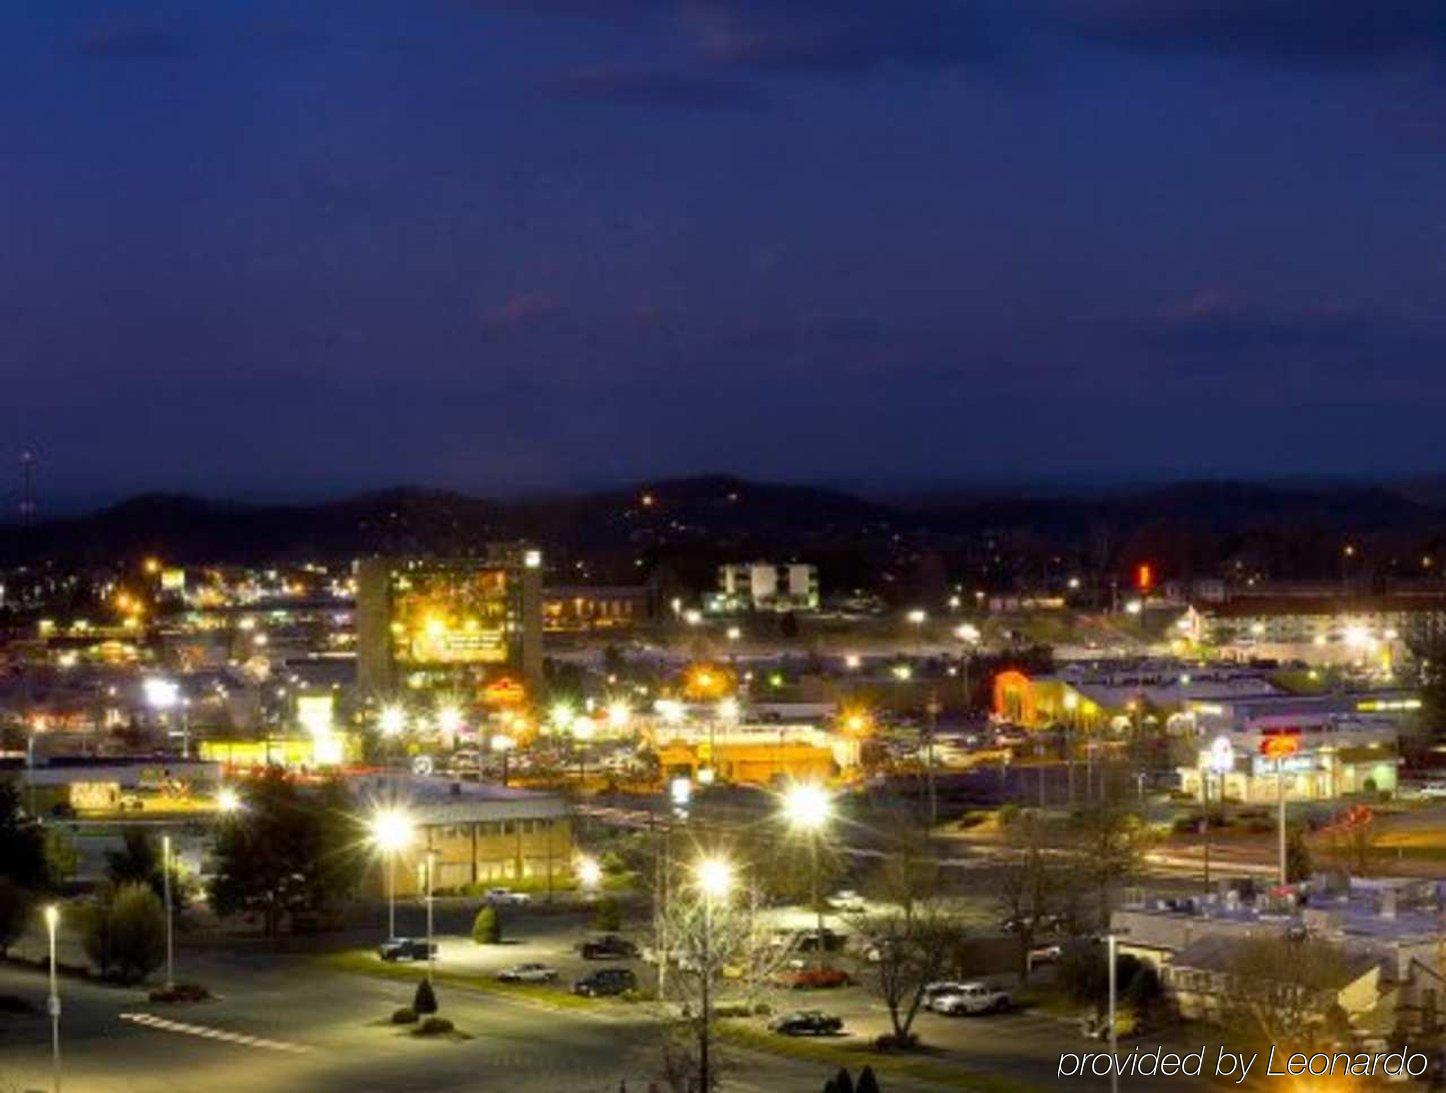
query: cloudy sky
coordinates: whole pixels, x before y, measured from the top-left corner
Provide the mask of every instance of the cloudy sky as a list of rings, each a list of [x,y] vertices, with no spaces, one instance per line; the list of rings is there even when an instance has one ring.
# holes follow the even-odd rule
[[[252,495],[316,494],[404,482],[509,492],[719,469],[780,479],[878,483],[1357,472],[1375,476],[1446,469],[1446,13],[1437,0],[460,0],[104,4],[6,4],[0,31],[0,295],[3,450],[37,449],[44,498],[105,498],[155,488]]]

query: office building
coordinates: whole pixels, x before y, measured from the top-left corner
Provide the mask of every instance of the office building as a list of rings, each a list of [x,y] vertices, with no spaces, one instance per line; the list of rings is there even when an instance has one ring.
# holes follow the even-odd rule
[[[384,557],[367,558],[357,564],[357,682],[364,696],[382,698],[404,690],[474,695],[505,677],[532,689],[540,681],[542,665],[542,631],[541,555],[537,550],[520,544],[490,545],[484,558],[447,559]]]
[[[778,564],[761,562],[729,564],[718,567],[718,590],[707,597],[705,606],[710,613],[721,614],[749,611],[773,611],[816,610],[821,602],[817,566],[797,563]]]

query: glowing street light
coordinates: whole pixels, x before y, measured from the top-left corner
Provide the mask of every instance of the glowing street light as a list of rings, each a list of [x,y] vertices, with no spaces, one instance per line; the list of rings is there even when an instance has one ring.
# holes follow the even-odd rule
[[[437,710],[437,721],[438,729],[445,738],[454,739],[463,725],[463,713],[455,703],[446,703]]]
[[[717,713],[720,720],[731,723],[738,721],[740,714],[740,706],[735,697],[725,697],[718,702]]]
[[[549,715],[550,722],[555,732],[565,732],[571,726],[576,715],[571,705],[566,702],[558,702],[552,706]]]
[[[400,705],[392,704],[382,708],[379,714],[377,723],[381,735],[389,739],[394,739],[398,737],[406,730],[406,712]]]
[[[388,939],[395,939],[395,867],[397,854],[411,844],[415,835],[415,828],[412,818],[403,810],[393,807],[380,809],[373,814],[369,823],[371,842],[387,858]]]
[[[231,815],[239,812],[243,805],[240,793],[233,787],[226,786],[220,788],[217,793],[216,800],[217,810],[224,815]]]
[[[598,861],[591,857],[584,857],[579,860],[577,867],[577,878],[582,887],[589,890],[596,890],[602,879],[602,869]]]
[[[618,699],[609,703],[607,709],[607,720],[610,728],[616,731],[621,731],[626,729],[630,723],[632,711],[626,700]]]
[[[726,858],[714,855],[699,859],[694,868],[694,877],[698,891],[710,900],[720,900],[726,898],[733,888],[734,874],[733,866]]]
[[[927,613],[925,610],[916,608],[908,611],[906,615],[906,619],[911,625],[920,626],[927,621]]]

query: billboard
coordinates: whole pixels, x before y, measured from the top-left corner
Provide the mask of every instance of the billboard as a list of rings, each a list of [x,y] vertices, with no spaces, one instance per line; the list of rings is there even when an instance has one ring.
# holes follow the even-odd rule
[[[395,663],[412,666],[504,663],[508,660],[512,594],[508,572],[501,568],[470,568],[414,571],[396,575],[392,590],[391,628]]]

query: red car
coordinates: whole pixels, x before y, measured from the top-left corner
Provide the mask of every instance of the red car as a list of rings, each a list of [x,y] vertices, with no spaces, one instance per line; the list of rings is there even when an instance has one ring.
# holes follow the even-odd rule
[[[791,969],[780,971],[773,978],[777,985],[795,990],[818,989],[832,989],[850,985],[853,980],[847,973],[837,968],[819,967],[813,968]]]

